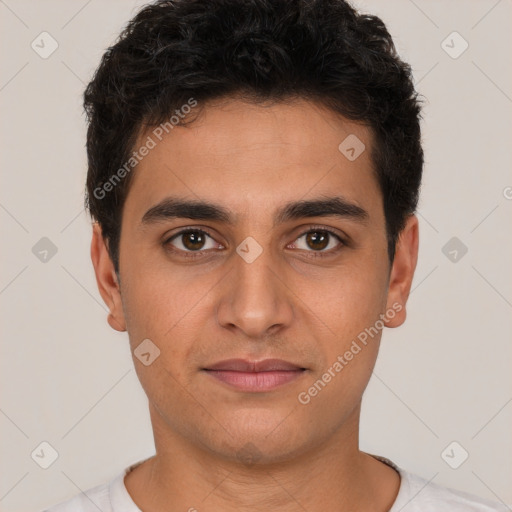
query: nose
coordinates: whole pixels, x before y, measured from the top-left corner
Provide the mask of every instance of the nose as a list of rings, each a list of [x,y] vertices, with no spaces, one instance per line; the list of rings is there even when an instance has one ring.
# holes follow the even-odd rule
[[[285,328],[290,325],[293,317],[293,309],[291,299],[293,295],[287,287],[285,279],[285,272],[279,270],[277,263],[273,261],[269,250],[264,250],[257,259],[249,263],[235,253],[233,264],[235,268],[230,272],[222,289],[217,310],[217,322],[223,327],[232,331],[240,331],[246,336],[253,339],[263,338]]]

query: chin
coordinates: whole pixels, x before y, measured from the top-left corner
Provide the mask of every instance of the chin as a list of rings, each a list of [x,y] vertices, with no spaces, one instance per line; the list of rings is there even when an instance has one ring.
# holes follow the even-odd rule
[[[226,425],[226,430],[221,428],[216,433],[222,437],[212,438],[210,429],[208,438],[203,440],[217,456],[249,466],[276,464],[285,462],[298,455],[307,451],[312,444],[306,430],[297,427],[296,420],[284,419],[291,410],[287,410],[285,414],[262,414],[261,410],[253,410],[254,416],[246,413],[234,420],[226,421],[220,424]]]

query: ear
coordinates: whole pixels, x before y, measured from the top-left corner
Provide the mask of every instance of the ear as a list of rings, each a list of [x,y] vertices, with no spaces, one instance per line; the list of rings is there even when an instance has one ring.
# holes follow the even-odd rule
[[[94,268],[98,289],[105,303],[110,310],[108,321],[109,325],[114,329],[121,332],[126,331],[126,325],[123,311],[119,284],[113,263],[111,259],[99,224],[94,221],[91,246],[91,257]]]
[[[403,324],[406,318],[406,303],[408,299],[414,274],[416,267],[418,255],[419,235],[418,218],[414,215],[410,215],[402,232],[400,233],[390,274],[387,299],[386,311],[394,310],[396,314],[391,318],[387,318],[384,320],[386,327],[397,327]]]

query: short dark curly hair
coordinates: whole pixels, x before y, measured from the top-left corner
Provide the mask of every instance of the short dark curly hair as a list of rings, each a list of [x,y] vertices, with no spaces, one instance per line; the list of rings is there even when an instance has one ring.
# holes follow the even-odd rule
[[[345,0],[161,0],[142,8],[128,24],[114,45],[107,49],[95,74],[84,93],[84,105],[88,119],[87,144],[88,166],[85,203],[93,219],[99,223],[115,268],[119,273],[119,244],[123,206],[133,173],[124,172],[116,184],[112,179],[130,159],[137,138],[143,129],[161,124],[193,98],[201,108],[207,100],[237,96],[251,102],[282,101],[296,97],[319,102],[350,120],[359,122],[370,128],[374,139],[371,157],[383,198],[390,263],[394,258],[396,243],[408,216],[416,211],[423,165],[423,152],[420,138],[421,102],[413,84],[411,67],[399,58],[392,39],[383,21],[375,16],[359,13]]]

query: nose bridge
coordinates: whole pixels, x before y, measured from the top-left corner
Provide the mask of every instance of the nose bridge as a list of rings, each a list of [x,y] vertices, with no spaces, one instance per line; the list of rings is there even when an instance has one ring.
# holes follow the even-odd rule
[[[251,337],[263,337],[270,328],[282,327],[290,322],[292,315],[292,308],[285,286],[282,282],[277,262],[273,258],[272,251],[257,245],[254,240],[246,240],[240,244],[233,256],[234,269],[230,274],[227,285],[223,288],[223,292],[217,312],[219,325],[231,328],[235,326]]]

